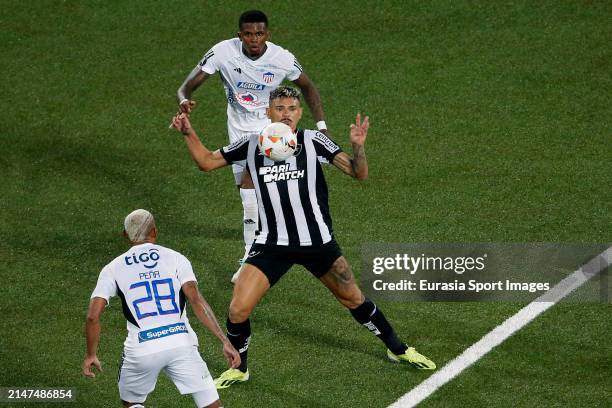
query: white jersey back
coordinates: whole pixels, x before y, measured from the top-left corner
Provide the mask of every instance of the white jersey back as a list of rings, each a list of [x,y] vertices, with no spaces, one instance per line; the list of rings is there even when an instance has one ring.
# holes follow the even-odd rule
[[[267,49],[258,59],[252,60],[243,53],[240,39],[235,38],[219,42],[207,52],[199,63],[201,70],[211,75],[219,71],[224,85],[228,103],[227,113],[228,117],[228,126],[232,135],[232,129],[241,132],[258,132],[269,123],[265,110],[268,106],[270,92],[275,89],[286,79],[292,81],[296,80],[302,72],[302,68],[292,53],[270,42],[266,42]]]
[[[121,299],[124,316],[127,320],[128,335],[124,343],[126,355],[145,355],[181,346],[198,345],[197,337],[189,324],[185,309],[185,299],[181,288],[183,284],[189,281],[196,281],[190,262],[185,256],[173,250],[154,244],[147,243],[131,247],[128,251],[116,258],[102,269],[96,287],[91,296],[103,298],[107,300],[116,295]]]

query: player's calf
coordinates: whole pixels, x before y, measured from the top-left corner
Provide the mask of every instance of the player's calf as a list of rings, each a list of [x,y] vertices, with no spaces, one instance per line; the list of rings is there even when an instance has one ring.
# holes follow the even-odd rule
[[[399,355],[404,354],[408,348],[400,339],[380,309],[376,305],[374,302],[366,298],[362,304],[355,308],[349,309],[351,314],[355,320],[361,324],[380,339],[394,354]]]
[[[345,258],[341,256],[334,262],[327,273],[320,278],[321,282],[326,285],[340,303],[349,309],[358,307],[364,301],[364,297],[360,289],[357,285],[351,268]]]

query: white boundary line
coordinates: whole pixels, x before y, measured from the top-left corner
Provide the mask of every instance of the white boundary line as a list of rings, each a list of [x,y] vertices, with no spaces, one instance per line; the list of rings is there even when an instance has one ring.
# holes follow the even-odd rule
[[[387,408],[409,408],[415,406],[427,398],[437,390],[485,355],[490,351],[533,320],[542,313],[554,305],[610,265],[612,257],[612,246],[592,259],[552,288],[509,318],[467,349],[461,354],[392,404]]]

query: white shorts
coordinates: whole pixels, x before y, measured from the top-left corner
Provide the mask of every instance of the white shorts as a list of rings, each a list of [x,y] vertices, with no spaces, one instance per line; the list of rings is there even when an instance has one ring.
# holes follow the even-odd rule
[[[198,392],[206,392],[204,404],[209,405],[220,398],[207,367],[200,355],[196,346],[185,346],[171,349],[148,355],[132,357],[123,354],[119,369],[119,377],[118,382],[120,397],[123,401],[131,403],[144,403],[149,393],[154,390],[158,376],[161,369],[171,379],[181,394],[192,394]]]
[[[240,139],[246,136],[247,137],[253,134],[258,134],[266,125],[270,123],[270,119],[265,119],[264,121],[254,122],[254,126],[253,130],[246,131],[237,129],[237,128],[231,125],[231,120],[228,121],[228,134],[230,143]],[[242,180],[242,174],[244,170],[244,167],[237,164],[232,164],[232,170],[234,177],[236,185],[240,185]]]

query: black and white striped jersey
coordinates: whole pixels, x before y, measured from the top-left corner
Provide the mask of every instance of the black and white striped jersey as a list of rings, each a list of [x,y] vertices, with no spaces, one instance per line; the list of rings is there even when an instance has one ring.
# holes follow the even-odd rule
[[[288,246],[315,246],[325,244],[332,239],[332,222],[329,211],[328,200],[328,190],[320,163],[331,163],[336,155],[342,150],[335,142],[320,132],[312,130],[297,130],[298,148],[295,155],[283,162],[275,162],[260,154],[257,142],[257,134],[244,138],[221,149],[221,153],[228,163],[245,164],[252,178],[257,194],[259,210],[259,231],[255,243]]]

